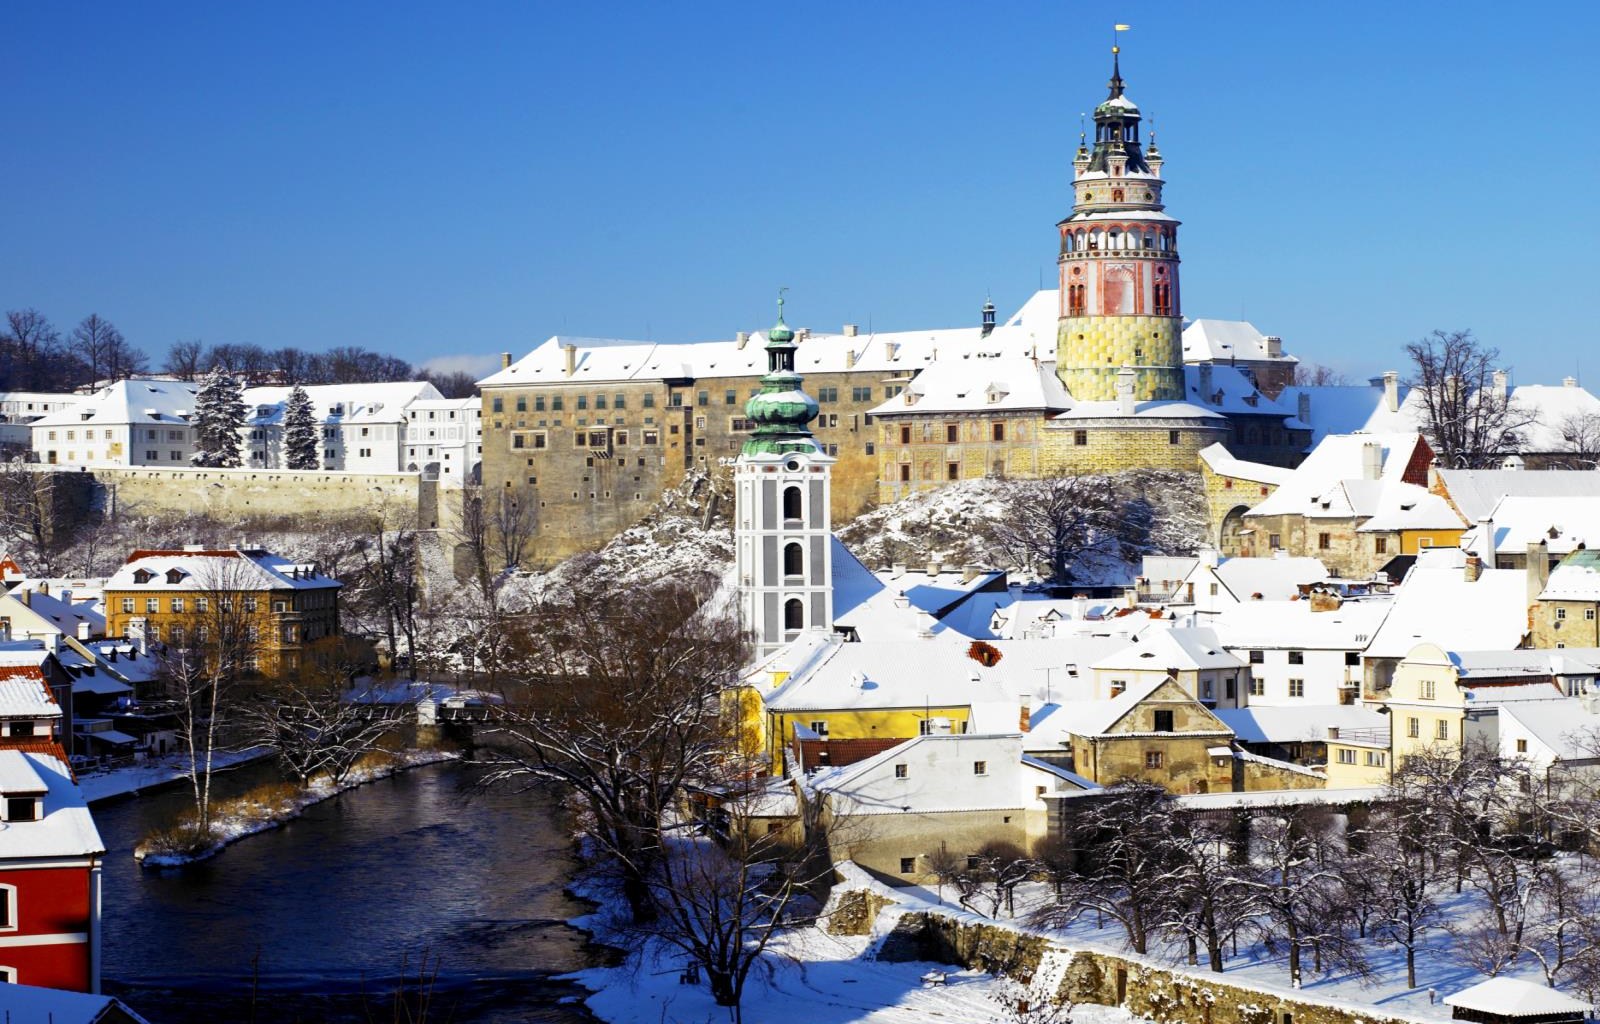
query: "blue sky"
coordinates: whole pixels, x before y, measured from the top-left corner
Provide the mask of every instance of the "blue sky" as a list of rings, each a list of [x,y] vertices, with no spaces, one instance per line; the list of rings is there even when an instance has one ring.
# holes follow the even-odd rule
[[[13,4],[6,10],[0,105],[8,147],[0,166],[0,307],[37,306],[64,327],[97,310],[156,355],[177,338],[313,347],[359,343],[420,361],[526,350],[552,333],[696,341],[766,325],[777,285],[790,287],[791,322],[824,330],[848,321],[897,330],[974,323],[986,292],[1007,312],[1054,274],[1054,223],[1065,214],[1079,115],[1104,97],[1110,30],[1099,6],[1072,2],[964,4],[885,2],[829,4]],[[1304,359],[1363,375],[1400,363],[1400,346],[1435,327],[1469,327],[1501,349],[1523,383],[1572,373],[1592,341],[1597,138],[1592,43],[1600,16],[1591,5],[1126,3],[1119,6],[1129,93],[1157,123],[1173,214],[1181,218],[1185,314],[1250,319]]]

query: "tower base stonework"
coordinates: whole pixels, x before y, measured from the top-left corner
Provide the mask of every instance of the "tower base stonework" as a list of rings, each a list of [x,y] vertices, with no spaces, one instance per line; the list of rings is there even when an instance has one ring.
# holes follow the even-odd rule
[[[1116,399],[1116,374],[1125,364],[1135,371],[1134,396],[1137,401],[1173,401],[1185,399],[1180,318],[1148,316],[1067,317],[1060,321],[1058,336],[1058,377],[1076,401],[1102,401]]]

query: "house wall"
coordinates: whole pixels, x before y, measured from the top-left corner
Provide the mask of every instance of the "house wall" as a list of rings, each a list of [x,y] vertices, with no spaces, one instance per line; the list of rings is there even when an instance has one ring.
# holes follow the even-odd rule
[[[1465,720],[1465,699],[1457,682],[1457,672],[1445,654],[1433,645],[1422,645],[1397,664],[1389,690],[1382,703],[1389,708],[1391,727],[1390,748],[1395,768],[1401,767],[1409,756],[1430,749],[1461,750]],[[1431,683],[1433,697],[1425,696]],[[1445,732],[1443,736],[1438,733],[1442,722]]]
[[[0,965],[17,970],[16,982],[22,984],[88,993],[92,984],[90,959],[91,869],[87,864],[73,867],[15,868],[0,860],[0,883],[17,887],[18,928],[6,941],[18,943],[0,948]],[[25,945],[28,936],[54,939],[39,945]],[[11,828],[24,828],[24,824],[14,824]]]
[[[940,414],[913,412],[877,415],[877,500],[887,503],[920,491],[934,490],[954,480],[990,477],[1037,478],[1045,474],[1039,442],[1046,418],[1038,411],[1001,411]],[[952,426],[958,439],[953,443],[948,440]],[[1001,440],[995,440],[996,428],[1003,432]]]
[[[431,485],[424,484],[417,473],[349,473],[253,469],[181,468],[144,469],[100,468],[81,474],[102,494],[102,506],[115,513],[144,512],[204,513],[220,519],[243,516],[305,516],[323,513],[386,512],[399,518],[418,516],[433,493]],[[433,525],[430,519],[423,520],[423,528]]]
[[[1040,433],[1040,467],[1045,476],[1119,472],[1132,469],[1150,468],[1194,472],[1200,464],[1199,452],[1214,443],[1225,442],[1229,431],[1226,421],[1203,419],[1145,420],[1135,427],[1131,418],[1051,420]],[[1078,432],[1082,430],[1084,443],[1078,444]]]
[[[1530,620],[1532,627],[1532,647],[1542,649],[1553,649],[1559,647],[1600,647],[1600,601],[1540,600],[1535,602],[1530,612]]]
[[[1262,661],[1249,664],[1250,677],[1262,692],[1248,691],[1246,705],[1265,707],[1344,704],[1344,691],[1347,686],[1352,697],[1359,689],[1362,671],[1359,662],[1359,651],[1327,650],[1296,648],[1258,648]],[[1303,680],[1304,696],[1291,697],[1289,683],[1291,679]],[[1229,651],[1244,660],[1250,661],[1252,649],[1244,647],[1227,647]],[[1357,665],[1346,665],[1346,653],[1357,653]],[[1297,652],[1303,661],[1298,665],[1290,663],[1291,652]]]
[[[1392,777],[1391,755],[1388,749],[1366,744],[1346,743],[1330,740],[1327,744],[1327,763],[1324,768],[1327,779],[1326,787],[1332,789],[1386,785]],[[1349,751],[1355,759],[1355,763],[1346,763],[1340,760],[1340,751]]]
[[[1245,544],[1249,537],[1238,534],[1237,525],[1243,525],[1238,512],[1260,503],[1276,489],[1276,485],[1217,473],[1202,461],[1199,468],[1208,512],[1208,537],[1225,557],[1238,557],[1247,555]],[[1254,553],[1254,546],[1250,545],[1250,553]]]
[[[784,712],[768,710],[766,733],[767,752],[776,771],[787,763],[787,745],[792,736],[794,722],[814,729],[812,722],[827,723],[826,739],[873,739],[890,738],[909,739],[921,734],[923,720],[945,718],[950,719],[952,733],[961,734],[967,731],[971,710],[969,705],[904,708]]]
[[[1025,811],[1020,809],[849,815],[848,811],[823,813],[822,819],[833,863],[849,859],[891,885],[937,885],[937,879],[931,870],[930,857],[942,849],[963,857],[973,855],[990,842],[1008,842],[1026,850],[1029,844]],[[915,858],[915,870],[910,873],[901,873],[901,858]]]
[[[1281,514],[1265,516],[1247,515],[1243,524],[1255,533],[1233,544],[1241,549],[1240,553],[1260,557],[1282,550],[1293,556],[1314,557],[1322,561],[1332,574],[1357,579],[1367,578],[1401,551],[1401,538],[1398,532],[1357,532],[1360,521],[1354,518],[1310,517],[1301,515]]]
[[[219,601],[229,595],[257,632],[256,654],[260,671],[268,676],[300,667],[300,659],[311,642],[338,634],[338,587],[297,590],[260,590],[240,591],[206,590],[162,591],[154,580],[147,589],[105,590],[108,635],[127,637],[130,623],[142,618],[148,636],[153,640],[170,641],[175,627],[183,628],[189,643],[194,643],[199,627],[218,629]],[[212,602],[211,611],[203,613],[196,611],[196,598],[203,597]],[[245,602],[254,597],[257,610],[250,612]],[[283,611],[272,610],[278,601],[287,605]],[[182,601],[182,610],[174,610],[174,600]],[[150,601],[156,602],[156,612],[149,611]]]

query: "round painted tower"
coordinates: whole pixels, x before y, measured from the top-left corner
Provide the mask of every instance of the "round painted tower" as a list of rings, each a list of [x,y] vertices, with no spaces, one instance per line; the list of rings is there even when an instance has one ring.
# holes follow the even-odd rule
[[[1082,139],[1074,162],[1074,212],[1059,223],[1060,314],[1058,337],[1058,375],[1076,401],[1116,400],[1116,378],[1123,366],[1133,370],[1135,401],[1184,399],[1177,220],[1163,211],[1161,158],[1152,138],[1147,152],[1140,141],[1140,109],[1125,95],[1115,47],[1109,97],[1094,110],[1095,140],[1092,151]]]

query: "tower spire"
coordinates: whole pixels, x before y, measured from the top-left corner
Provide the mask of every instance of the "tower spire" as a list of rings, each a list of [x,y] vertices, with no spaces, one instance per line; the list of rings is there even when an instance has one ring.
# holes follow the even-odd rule
[[[1116,99],[1124,95],[1124,82],[1120,74],[1120,66],[1119,57],[1120,53],[1119,34],[1130,29],[1130,25],[1118,23],[1114,25],[1113,44],[1112,48],[1113,60],[1113,74],[1108,84],[1110,92],[1108,99]]]

